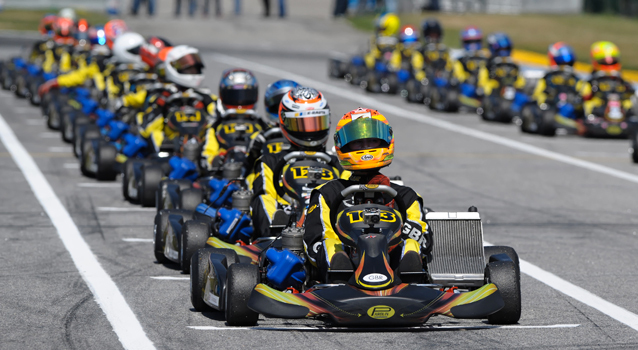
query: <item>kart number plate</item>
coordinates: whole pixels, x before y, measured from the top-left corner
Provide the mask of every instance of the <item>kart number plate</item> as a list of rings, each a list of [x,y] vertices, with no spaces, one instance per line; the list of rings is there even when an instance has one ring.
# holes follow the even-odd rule
[[[611,135],[618,135],[622,133],[622,129],[619,126],[615,125],[610,125],[607,129],[607,133]]]

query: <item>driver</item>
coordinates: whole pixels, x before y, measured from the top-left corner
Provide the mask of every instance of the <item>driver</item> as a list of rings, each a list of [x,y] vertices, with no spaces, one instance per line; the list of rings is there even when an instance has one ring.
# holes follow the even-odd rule
[[[257,161],[255,168],[256,176],[252,184],[254,195],[251,205],[255,232],[256,237],[262,237],[269,236],[270,232],[269,227],[276,210],[288,204],[284,199],[279,197],[274,186],[273,172],[276,166],[283,157],[293,151],[326,152],[325,145],[329,138],[330,120],[330,110],[327,101],[323,95],[315,89],[306,87],[298,87],[288,92],[282,99],[279,108],[279,122],[282,134],[289,141],[289,146],[277,153],[264,153]],[[342,169],[334,169],[333,174],[340,174]],[[336,159],[333,164],[338,166]]]
[[[346,203],[334,203],[342,190],[352,185],[374,184],[390,186],[398,192],[396,198],[376,198],[373,202],[395,208],[405,208],[403,230],[404,242],[390,253],[400,254],[400,271],[420,272],[424,269],[421,254],[428,254],[432,244],[432,236],[425,221],[422,198],[411,188],[391,183],[388,177],[380,173],[380,169],[392,163],[394,148],[394,139],[393,132],[386,118],[376,110],[360,108],[345,114],[338,123],[334,137],[336,152],[343,168],[353,172],[348,180],[340,179],[331,181],[313,190],[306,216],[304,240],[305,250],[313,265],[317,266],[322,280],[328,281],[328,270],[353,270],[353,265],[334,229],[331,215],[331,211],[341,211]],[[355,197],[355,204],[365,203]]]

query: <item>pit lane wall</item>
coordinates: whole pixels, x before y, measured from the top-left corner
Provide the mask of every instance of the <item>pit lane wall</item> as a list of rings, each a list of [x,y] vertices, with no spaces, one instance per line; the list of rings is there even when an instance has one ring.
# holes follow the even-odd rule
[[[542,67],[544,68],[548,66],[549,62],[547,56],[543,54],[522,50],[513,50],[512,57],[515,61],[521,65]],[[638,83],[638,71],[630,70],[623,70],[622,73],[623,78],[634,83]],[[575,71],[579,73],[588,74],[592,72],[592,66],[589,64],[578,62],[574,66]]]

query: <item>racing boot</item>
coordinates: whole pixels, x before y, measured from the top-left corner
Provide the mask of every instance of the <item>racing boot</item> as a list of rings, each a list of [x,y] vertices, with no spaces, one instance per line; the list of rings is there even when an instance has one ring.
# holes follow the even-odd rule
[[[422,282],[423,274],[423,262],[420,254],[415,251],[406,251],[401,260],[399,266],[400,278],[403,283],[417,283]]]

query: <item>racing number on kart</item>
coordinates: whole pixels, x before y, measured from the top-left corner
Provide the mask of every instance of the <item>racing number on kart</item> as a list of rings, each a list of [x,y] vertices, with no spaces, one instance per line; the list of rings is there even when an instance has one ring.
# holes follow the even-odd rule
[[[241,124],[234,123],[231,123],[227,124],[223,124],[224,133],[227,134],[232,134],[236,133],[238,130],[250,134],[252,134],[254,131],[253,125],[249,123]]]
[[[303,178],[307,178],[308,176],[308,166],[302,166],[298,167],[292,167],[291,170],[293,173],[293,178],[296,179]],[[326,181],[333,180],[334,176],[332,172],[327,169],[322,169],[322,175],[321,179]]]
[[[274,154],[281,152],[281,151],[283,147],[283,142],[277,142],[269,144],[266,145],[268,148],[269,153]]]
[[[387,222],[391,223],[396,221],[396,216],[394,213],[387,211],[381,211],[379,217],[380,217],[380,221]],[[362,214],[361,216],[362,211],[350,211],[352,212],[347,212],[346,215],[348,215],[351,224],[353,223],[362,222],[363,220]]]
[[[201,121],[201,112],[197,110],[195,114],[186,114],[182,112],[178,111],[179,112],[175,112],[175,117],[177,122],[181,123],[182,122],[197,122]]]

